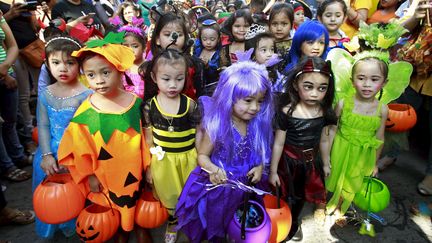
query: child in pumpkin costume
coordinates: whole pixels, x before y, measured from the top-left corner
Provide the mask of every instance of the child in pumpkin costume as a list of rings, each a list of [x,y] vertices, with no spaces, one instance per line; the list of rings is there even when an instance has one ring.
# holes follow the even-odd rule
[[[125,231],[133,231],[136,202],[140,194],[140,184],[144,171],[150,163],[149,151],[142,134],[140,108],[142,101],[135,95],[125,91],[120,88],[122,73],[133,65],[134,55],[131,49],[122,45],[124,32],[116,34],[110,33],[102,40],[95,40],[88,42],[86,47],[72,53],[72,56],[78,57],[85,75],[95,93],[87,98],[78,109],[65,132],[60,145],[58,153],[59,163],[68,168],[74,180],[80,187],[82,191],[92,202],[109,207],[108,203],[103,193],[107,195],[114,209],[119,210],[121,217],[121,228]],[[92,193],[88,195],[89,191],[102,193]]]

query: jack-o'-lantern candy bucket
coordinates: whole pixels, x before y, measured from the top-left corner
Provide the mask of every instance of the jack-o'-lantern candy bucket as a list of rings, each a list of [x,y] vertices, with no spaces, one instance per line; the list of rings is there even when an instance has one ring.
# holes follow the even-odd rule
[[[389,109],[388,116],[385,126],[386,124],[386,129],[387,131],[396,132],[404,132],[409,130],[416,124],[417,120],[416,112],[415,111],[413,107],[407,104],[389,104],[388,107]]]
[[[104,193],[103,194],[106,198],[110,205],[110,207],[107,207],[96,204],[91,205],[82,210],[77,219],[76,224],[76,232],[78,236],[82,241],[87,242],[104,242],[112,238],[117,231],[119,227],[120,223],[120,215],[118,211],[112,208],[111,203]]]

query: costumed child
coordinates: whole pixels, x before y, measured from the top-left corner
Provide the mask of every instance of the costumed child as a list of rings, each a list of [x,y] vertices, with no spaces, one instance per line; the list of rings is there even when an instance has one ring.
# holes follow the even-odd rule
[[[219,80],[219,69],[220,55],[221,45],[220,32],[220,28],[216,21],[212,19],[208,19],[203,21],[201,26],[198,30],[198,37],[195,42],[193,53],[194,56],[199,58],[204,62],[203,79],[202,88],[199,90],[202,90],[202,94],[197,95],[199,96],[202,95],[211,96],[213,93],[217,85],[217,81]]]
[[[312,13],[310,9],[306,3],[301,1],[302,0],[296,0],[291,2],[294,13],[293,26],[294,33],[305,21],[308,21],[312,19]]]
[[[190,39],[185,23],[184,19],[171,12],[163,14],[156,23],[150,43],[151,55],[146,56],[151,60],[152,58],[168,48],[177,50],[178,51],[184,53],[188,64],[188,75],[187,73],[184,93],[190,98],[194,99],[203,92],[199,89],[202,87],[203,71],[203,64],[200,59],[190,55],[190,49],[193,44],[193,40]],[[145,89],[144,100],[151,98],[157,94],[158,90],[157,86],[152,80],[150,73],[144,73]],[[141,69],[145,70],[148,63],[144,63]]]
[[[123,25],[138,26],[143,27],[145,30],[144,20],[142,17],[141,8],[140,6],[130,1],[124,1],[118,8],[117,12],[114,17],[110,19],[110,23],[117,26],[125,26]]]
[[[232,65],[222,72],[218,85],[212,97],[202,96],[199,101],[203,104],[204,115],[201,124],[204,134],[198,149],[198,160],[199,166],[191,173],[178,202],[176,212],[178,219],[178,229],[185,233],[191,242],[201,242],[205,240],[212,242],[218,242],[224,239],[227,232],[227,227],[237,208],[244,200],[246,192],[227,183],[227,180],[240,182],[244,184],[265,182],[264,175],[268,169],[271,154],[270,149],[273,138],[271,123],[273,115],[273,105],[271,91],[271,85],[264,66],[248,61],[243,61]]]
[[[399,97],[408,85],[412,71],[412,66],[406,62],[389,63],[389,53],[381,51],[395,44],[397,40],[405,31],[402,26],[395,25],[389,28],[376,24],[368,26],[363,24],[359,31],[359,38],[369,46],[362,46],[363,51],[353,56],[345,50],[338,48],[330,50],[328,57],[332,62],[333,70],[336,76],[337,98],[336,114],[339,118],[337,129],[331,129],[330,137],[332,146],[328,157],[323,157],[323,162],[331,164],[331,174],[326,180],[326,189],[334,194],[327,204],[327,211],[334,214],[338,225],[343,226],[347,223],[343,216],[351,204],[356,193],[360,191],[365,177],[377,174],[376,162],[379,158],[384,140],[385,123],[388,113],[387,103]],[[388,40],[383,42],[378,39]],[[378,50],[369,50],[371,48]]]
[[[287,93],[280,98],[280,105],[277,115],[275,139],[273,147],[269,181],[275,187],[281,186],[282,194],[290,205],[292,217],[292,226],[288,236],[290,240],[298,231],[301,235],[301,223],[300,214],[306,201],[324,206],[315,210],[314,218],[322,223],[325,218],[326,191],[323,177],[329,175],[329,163],[322,164],[318,151],[328,151],[322,149],[329,146],[327,136],[322,135],[329,132],[329,126],[336,124],[336,117],[332,108],[332,104],[334,96],[334,82],[330,64],[319,57],[304,57],[292,72],[287,83]]]
[[[197,153],[195,147],[195,143],[196,127],[199,123],[199,114],[196,103],[193,100],[182,93],[185,87],[187,72],[187,61],[185,55],[173,49],[167,49],[157,55],[148,67],[148,72],[150,72],[153,80],[157,85],[159,92],[157,95],[147,101],[143,111],[145,120],[144,129],[147,143],[152,154],[152,160],[149,168],[146,173],[147,175],[147,182],[153,185],[155,193],[165,208],[167,208],[170,215],[165,235],[165,242],[175,242],[177,238],[177,231],[174,229],[177,224],[177,220],[174,216],[176,205],[181,192],[191,171],[197,166]]]
[[[276,52],[282,57],[288,54],[291,47],[293,35],[295,33],[291,32],[294,15],[291,5],[284,3],[279,3],[274,5],[271,9],[268,22],[270,31],[272,32],[275,38],[276,44]]]
[[[224,45],[222,48],[220,56],[221,56],[220,67],[228,67],[232,64],[238,61],[236,54],[239,50],[241,52],[245,51],[245,35],[249,27],[253,24],[253,20],[251,15],[249,11],[244,9],[240,9],[230,16],[224,23],[221,31],[225,34],[229,36],[230,43],[228,45]]]
[[[59,164],[67,167],[76,183],[89,200],[100,205],[113,208],[120,213],[120,227],[117,234],[118,240],[127,240],[128,232],[134,230],[134,225],[136,202],[140,195],[141,190],[140,186],[143,175],[150,162],[150,153],[141,130],[141,99],[121,88],[121,75],[133,65],[134,55],[131,49],[122,45],[124,32],[115,34],[111,32],[102,40],[90,40],[85,47],[72,53],[72,56],[77,57],[90,86],[95,92],[85,100],[76,112],[65,132],[61,141],[58,153]],[[147,236],[139,233],[138,238]],[[108,197],[110,202],[106,202]]]
[[[317,21],[313,20],[312,21],[308,21],[301,25],[294,35],[292,45],[288,55],[284,57],[286,65],[283,71],[287,74],[296,66],[301,58],[305,56],[310,57],[320,57],[326,60],[327,52],[328,52],[329,36],[327,31],[324,25]]]
[[[81,45],[78,41],[68,36],[57,36],[47,40],[45,48],[46,60],[46,66],[55,81],[56,82],[47,86],[39,93],[37,107],[37,113],[38,135],[39,146],[36,151],[33,163],[33,171],[32,192],[42,182],[45,177],[53,174],[65,172],[63,167],[57,163],[57,152],[59,144],[65,130],[73,116],[75,111],[92,91],[88,89],[78,81],[79,71],[79,65],[77,59],[71,56],[71,53],[80,49]],[[43,238],[52,238],[57,230],[61,230],[67,238],[75,234],[75,219],[58,225],[50,224],[45,223],[36,218],[36,233]]]
[[[125,31],[125,35],[123,45],[128,47],[132,49],[135,57],[133,65],[129,69],[125,71],[123,78],[122,76],[123,85],[126,91],[135,93],[138,97],[143,98],[144,96],[144,82],[141,77],[139,73],[139,68],[144,62],[144,54],[146,43],[146,37],[144,32],[141,28],[130,26],[126,26],[119,28],[118,32],[122,32]]]
[[[320,22],[325,26],[329,34],[329,48],[339,47],[340,48],[344,48],[343,43],[351,41],[339,27],[345,22],[347,14],[347,7],[344,0],[326,0],[320,4],[317,13],[317,17]]]
[[[275,95],[274,99],[277,104],[277,98],[284,88],[276,86],[281,83],[281,80],[285,77],[278,71],[284,66],[281,64],[281,60],[275,52],[276,47],[275,44],[275,39],[272,33],[266,31],[265,27],[261,26],[262,25],[253,24],[246,33],[245,38],[246,40],[245,45],[247,54],[251,55],[250,59],[262,65],[266,65],[269,75],[269,79],[272,84],[272,91]]]
[[[387,1],[380,0],[378,8],[369,18],[368,16],[367,22],[368,24],[377,23],[389,23],[392,19],[396,19],[400,18],[395,14],[397,10],[404,1],[396,0],[385,0]]]

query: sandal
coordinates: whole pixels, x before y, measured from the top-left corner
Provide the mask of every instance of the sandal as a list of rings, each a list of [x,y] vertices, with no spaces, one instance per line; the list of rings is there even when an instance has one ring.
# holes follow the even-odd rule
[[[13,167],[5,174],[2,176],[6,179],[13,182],[21,182],[29,179],[32,177],[31,174],[26,171],[23,170],[15,167]]]
[[[35,221],[35,215],[34,211],[30,210],[22,210],[22,211],[17,209],[5,207],[0,213],[0,225],[4,226],[7,225],[24,225],[32,223]]]
[[[21,159],[19,160],[14,162],[15,165],[19,168],[23,168],[29,166],[31,166],[33,164],[33,160],[34,156],[33,154],[29,154],[27,157],[26,155]]]
[[[333,215],[335,218],[335,224],[342,228],[346,226],[347,224],[347,220],[346,216],[341,214],[341,212],[339,210],[335,210],[333,214]]]
[[[175,227],[177,226],[178,222],[176,218],[171,218],[170,216],[170,218],[168,221],[168,222],[165,234],[165,239],[164,237],[165,243],[175,243],[177,239],[177,231],[175,231]]]

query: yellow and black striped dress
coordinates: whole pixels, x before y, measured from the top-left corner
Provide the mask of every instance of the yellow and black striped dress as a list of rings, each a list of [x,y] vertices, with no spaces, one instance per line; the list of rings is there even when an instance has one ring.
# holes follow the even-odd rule
[[[196,126],[199,122],[198,110],[195,102],[185,95],[181,95],[179,110],[177,114],[169,114],[164,112],[159,105],[156,96],[149,100],[144,107],[144,113],[147,126],[151,126],[154,146],[160,146],[165,152],[163,159],[158,160],[157,156],[152,156],[151,169],[155,191],[161,202],[169,211],[173,216],[178,199],[183,188],[190,173],[197,165],[197,152],[195,148],[195,140]]]

